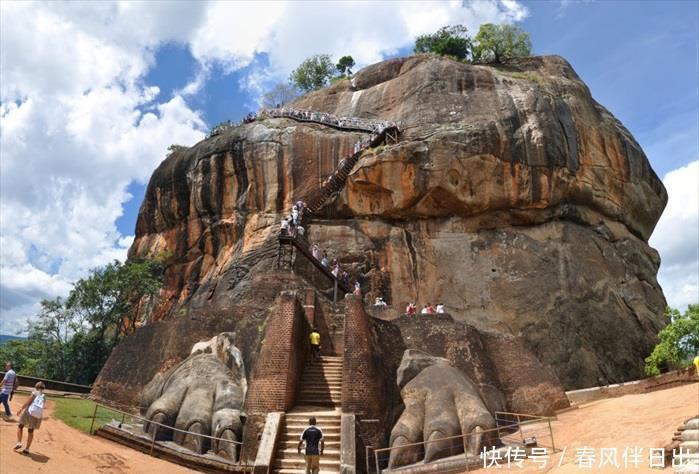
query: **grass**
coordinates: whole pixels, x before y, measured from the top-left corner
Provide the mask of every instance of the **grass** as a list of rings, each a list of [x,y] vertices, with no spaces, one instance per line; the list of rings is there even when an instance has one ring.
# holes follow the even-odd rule
[[[77,398],[49,397],[54,404],[54,410],[53,415],[67,425],[85,433],[89,433],[90,428],[95,407],[95,401]],[[118,412],[101,407],[98,407],[93,430],[107,423],[113,419],[120,420],[122,415]]]

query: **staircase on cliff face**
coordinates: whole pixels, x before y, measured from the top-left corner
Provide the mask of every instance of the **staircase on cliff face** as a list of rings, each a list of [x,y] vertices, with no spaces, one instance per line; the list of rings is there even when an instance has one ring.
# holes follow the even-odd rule
[[[301,474],[306,472],[304,456],[296,451],[302,432],[308,425],[308,419],[312,416],[316,417],[317,425],[323,432],[325,443],[324,453],[320,459],[320,474],[338,473],[340,469],[340,447],[342,375],[342,356],[323,356],[318,360],[311,360],[306,364],[297,393],[296,406],[289,412],[285,414],[284,423],[277,446],[273,472],[283,474]]]

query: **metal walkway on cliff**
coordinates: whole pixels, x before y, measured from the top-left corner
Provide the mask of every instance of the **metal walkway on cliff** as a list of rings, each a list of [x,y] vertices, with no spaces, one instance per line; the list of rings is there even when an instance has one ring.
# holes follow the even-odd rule
[[[365,119],[354,117],[338,117],[324,112],[304,111],[287,108],[278,109],[265,109],[257,115],[251,115],[246,118],[245,122],[251,122],[258,119],[273,118],[289,118],[297,121],[316,123],[347,131],[371,133],[370,136],[358,141],[354,146],[352,154],[345,157],[339,161],[337,168],[317,189],[299,199],[305,203],[303,217],[306,219],[320,210],[330,197],[342,190],[350,173],[365,150],[386,143],[397,143],[400,131],[394,122],[389,121]],[[281,233],[279,239],[280,248],[277,263],[280,267],[283,259],[282,248],[289,248],[289,265],[292,261],[294,247],[308,259],[310,263],[331,280],[334,288],[333,295],[333,300],[337,302],[338,290],[348,294],[351,290],[310,252],[307,239],[286,233]]]
[[[257,115],[247,117],[246,122],[267,118],[287,118],[302,122],[316,123],[347,131],[371,133],[371,136],[359,141],[352,154],[340,160],[337,168],[318,189],[301,198],[306,204],[306,214],[310,215],[318,211],[325,203],[329,197],[338,192],[343,188],[347,178],[364,151],[370,148],[378,146],[384,143],[397,143],[400,131],[396,123],[391,121],[366,119],[355,117],[339,117],[328,113],[313,111],[305,111],[288,108],[280,108],[276,109],[264,109]]]

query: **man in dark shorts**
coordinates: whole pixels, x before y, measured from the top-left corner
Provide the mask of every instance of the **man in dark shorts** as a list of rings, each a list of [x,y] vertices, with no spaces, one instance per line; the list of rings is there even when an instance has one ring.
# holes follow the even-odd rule
[[[323,453],[324,447],[324,441],[322,432],[319,428],[315,426],[316,422],[316,417],[310,417],[309,421],[309,425],[302,433],[298,446],[298,453],[301,454],[301,450],[305,441],[305,452],[306,474],[318,474],[320,467],[320,457]]]

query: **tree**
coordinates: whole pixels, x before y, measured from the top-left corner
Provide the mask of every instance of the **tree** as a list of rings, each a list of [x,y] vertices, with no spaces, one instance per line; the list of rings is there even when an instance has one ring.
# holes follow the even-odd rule
[[[473,50],[472,52],[473,62],[487,63],[492,62],[498,63],[511,58],[530,56],[532,46],[529,34],[525,32],[518,27],[513,25],[502,24],[498,25],[489,23],[481,25],[478,33],[474,39]]]
[[[699,353],[699,304],[690,304],[687,310],[683,315],[676,309],[666,308],[665,316],[669,324],[658,333],[660,341],[655,347],[650,356],[645,359],[645,370],[648,375],[657,375],[664,369],[671,370],[681,368],[689,364],[692,357]]]
[[[441,55],[453,56],[459,59],[466,59],[470,51],[471,45],[471,40],[467,33],[467,28],[462,25],[454,25],[440,28],[436,33],[432,34],[418,36],[415,41],[414,52],[419,53],[431,52]]]
[[[339,72],[341,76],[351,75],[352,73],[351,68],[354,67],[355,63],[354,59],[350,56],[347,55],[340,58],[336,66],[336,68]]]
[[[117,261],[92,271],[89,276],[76,282],[66,299],[45,300],[41,302],[41,311],[28,324],[28,338],[0,346],[0,357],[15,362],[22,374],[84,384],[92,383],[115,345],[126,335],[135,331],[137,314],[136,307],[142,298],[155,295],[161,285],[162,273],[161,262],[155,261],[132,261],[125,264]]]
[[[334,67],[329,55],[325,54],[315,55],[303,61],[290,75],[289,82],[303,91],[308,92],[319,89],[326,86],[333,75]]]
[[[267,92],[263,95],[262,104],[264,108],[275,108],[279,106],[282,106],[296,99],[299,95],[299,91],[294,86],[280,82],[274,85],[272,89]]]

